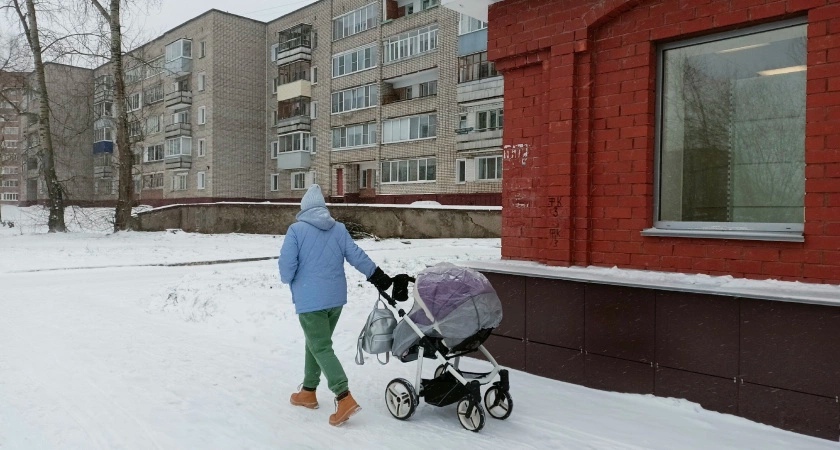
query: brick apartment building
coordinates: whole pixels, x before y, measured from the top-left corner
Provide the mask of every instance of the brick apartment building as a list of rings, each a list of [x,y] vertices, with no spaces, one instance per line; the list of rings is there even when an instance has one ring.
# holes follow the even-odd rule
[[[505,302],[505,320],[490,340],[507,364],[530,372],[600,389],[686,398],[710,409],[837,441],[840,433],[840,214],[840,3],[835,0],[574,0],[443,0],[444,5],[489,21],[488,57],[503,75],[505,116],[502,255],[506,262],[481,265]],[[605,278],[570,266],[620,268]],[[778,284],[750,285],[748,279],[798,281],[798,287]]]
[[[19,153],[21,120],[17,107],[22,100],[25,74],[8,72],[1,72],[0,77],[0,203],[17,204],[20,198],[21,172]]]
[[[486,56],[487,24],[440,7],[437,0],[389,0],[382,2],[351,0],[322,0],[267,23],[211,9],[132,51],[125,58],[131,145],[135,163],[134,183],[138,203],[153,205],[226,200],[298,200],[312,181],[321,184],[332,201],[398,203],[432,199],[445,203],[500,205],[501,196],[502,79]],[[93,177],[89,193],[73,191],[70,201],[106,204],[116,200],[117,180],[112,76],[109,64],[91,70],[79,69],[88,75],[91,106],[89,160],[76,171]],[[43,197],[27,193],[23,201],[40,201]]]

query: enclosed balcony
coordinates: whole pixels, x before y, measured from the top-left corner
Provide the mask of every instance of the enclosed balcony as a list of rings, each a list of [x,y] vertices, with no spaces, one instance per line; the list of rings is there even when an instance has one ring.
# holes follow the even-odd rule
[[[182,76],[191,73],[192,69],[192,41],[189,39],[180,39],[166,46],[165,53],[165,61],[164,68],[166,73],[170,76]]]
[[[276,49],[276,62],[278,66],[284,65],[299,60],[311,60],[311,53],[313,37],[313,32],[312,25],[306,24],[299,24],[278,33],[279,43]]]
[[[165,106],[168,108],[172,108],[189,107],[192,103],[192,92],[188,90],[179,90],[165,94]]]
[[[435,68],[408,74],[384,80],[382,84],[382,104],[386,104],[414,99],[436,95],[439,75],[439,68]]]
[[[311,138],[310,133],[304,132],[297,132],[284,135],[278,136],[278,147],[277,167],[281,170],[288,170],[307,169],[311,167]]]
[[[290,133],[299,132],[303,131],[307,132],[311,130],[311,122],[310,113],[311,102],[309,97],[298,97],[288,100],[278,102],[278,121],[276,125],[278,135],[284,135]]]
[[[182,136],[181,137],[171,138],[167,138],[165,142],[165,155],[164,160],[166,169],[189,169],[191,166],[191,138]]]

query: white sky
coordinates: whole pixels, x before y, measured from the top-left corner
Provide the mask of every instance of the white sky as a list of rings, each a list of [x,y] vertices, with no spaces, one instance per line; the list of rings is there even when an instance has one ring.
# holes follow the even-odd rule
[[[315,2],[316,0],[205,0],[201,1],[191,0],[161,0],[160,5],[150,11],[143,21],[147,30],[156,36],[182,23],[211,9],[216,9],[238,15],[266,22],[273,20],[281,16]]]

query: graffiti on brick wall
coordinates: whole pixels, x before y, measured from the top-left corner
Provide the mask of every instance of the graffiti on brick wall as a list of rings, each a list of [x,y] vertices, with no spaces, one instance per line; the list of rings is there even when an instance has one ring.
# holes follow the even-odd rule
[[[559,217],[559,212],[561,204],[561,200],[560,197],[548,197],[549,205],[549,209],[553,217]]]
[[[549,233],[552,247],[558,247],[560,242],[561,234],[561,230],[558,228],[550,228]]]
[[[513,194],[510,205],[514,207],[522,209],[526,209],[530,208],[531,202],[529,196],[526,196],[522,191],[518,191]]]
[[[530,148],[530,144],[509,144],[503,146],[504,158],[506,160],[510,160],[519,161],[522,166],[526,166]]]

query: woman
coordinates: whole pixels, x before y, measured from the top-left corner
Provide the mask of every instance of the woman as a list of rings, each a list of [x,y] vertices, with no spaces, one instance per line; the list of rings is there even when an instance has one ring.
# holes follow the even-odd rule
[[[320,186],[314,184],[308,189],[301,202],[301,212],[296,215],[297,222],[288,228],[278,262],[282,282],[290,285],[293,300],[305,338],[305,355],[304,378],[300,390],[291,396],[291,404],[312,409],[319,408],[315,392],[323,372],[327,380],[329,389],[336,395],[336,412],[330,416],[329,423],[334,426],[341,425],[361,409],[350,393],[346,375],[332,348],[332,336],[343,306],[347,301],[347,284],[344,269],[345,260],[362,273],[377,289],[386,290],[391,284],[391,279],[356,245],[343,224],[332,218],[326,206]]]

